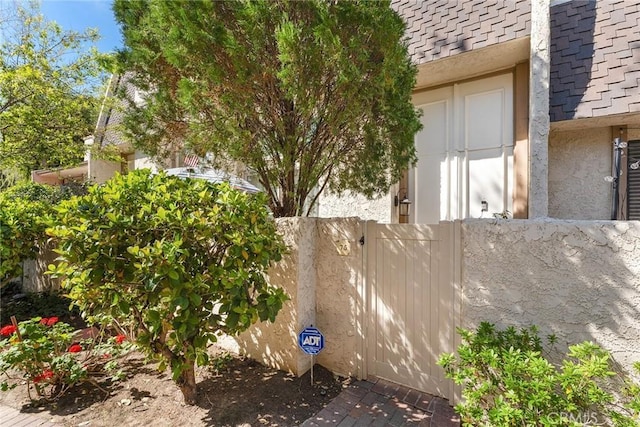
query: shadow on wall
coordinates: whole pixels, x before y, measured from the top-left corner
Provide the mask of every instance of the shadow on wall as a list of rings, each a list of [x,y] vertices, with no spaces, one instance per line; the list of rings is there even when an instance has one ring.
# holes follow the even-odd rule
[[[254,325],[235,339],[241,352],[267,365],[291,372],[299,376],[305,373],[311,366],[311,357],[298,348],[298,335],[304,328],[313,325],[325,335],[325,348],[317,357],[317,362],[334,373],[346,376],[357,376],[363,355],[359,348],[360,336],[365,326],[361,325],[362,303],[360,291],[362,268],[362,247],[359,242],[362,235],[362,221],[357,218],[338,218],[330,219],[308,218],[283,218],[278,220],[278,225],[290,252],[269,270],[269,280],[272,285],[283,288],[292,298],[284,304],[274,323],[262,322]]]
[[[357,376],[363,362],[363,353],[360,347],[362,334],[366,328],[362,323],[364,306],[362,287],[363,281],[362,275],[364,246],[360,245],[360,239],[363,235],[364,222],[357,218],[317,219],[317,234],[318,238],[315,255],[316,281],[316,324],[325,336],[325,349],[318,355],[317,362],[336,373],[342,375]]]
[[[541,336],[554,333],[558,338],[558,350],[564,351],[568,345],[588,340],[595,342],[611,352],[616,361],[629,370],[633,363],[640,360],[640,260],[638,256],[640,236],[640,222],[531,220],[533,221],[465,221],[463,228],[463,328],[474,328],[482,321],[488,321],[503,327],[511,325],[522,326],[534,324],[540,326]]]
[[[49,242],[40,248],[38,256],[33,260],[25,260],[23,264],[22,287],[23,291],[28,292],[42,293],[43,292],[50,293],[59,291],[61,288],[61,282],[59,278],[54,278],[50,275],[46,273],[50,264],[57,264],[56,259],[58,256],[53,250],[55,246]]]
[[[572,1],[553,6],[550,13],[551,36],[550,51],[550,111],[551,121],[557,121],[573,119],[578,112],[578,106],[582,102],[591,78],[594,49],[594,30],[597,6],[595,1],[586,1],[576,2]]]
[[[458,306],[455,296],[453,270],[455,223],[442,222],[436,225],[414,224],[368,224],[366,273],[367,283],[366,289],[369,308],[364,319],[368,327],[366,331],[367,373],[382,378],[449,399],[453,398],[452,382],[444,378],[443,371],[436,363],[441,353],[455,351],[455,322]]]
[[[283,306],[276,318],[275,322],[258,322],[235,338],[242,353],[269,366],[301,375],[310,367],[310,361],[301,358],[300,351],[297,347],[297,335],[302,325],[315,322],[315,307],[314,282],[309,279],[309,272],[313,270],[312,257],[308,256],[315,242],[315,228],[308,222],[303,222],[298,218],[283,218],[278,220],[278,227],[288,248],[288,253],[269,270],[269,282],[274,286],[283,288],[290,298]]]

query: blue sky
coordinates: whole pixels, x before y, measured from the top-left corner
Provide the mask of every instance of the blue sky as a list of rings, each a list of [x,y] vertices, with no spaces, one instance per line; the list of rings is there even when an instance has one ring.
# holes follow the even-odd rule
[[[82,31],[87,28],[97,28],[101,36],[101,38],[97,45],[98,50],[102,52],[109,52],[122,47],[122,42],[118,26],[115,22],[111,8],[112,0],[41,0],[41,11],[48,20],[56,21],[64,30],[71,30]]]

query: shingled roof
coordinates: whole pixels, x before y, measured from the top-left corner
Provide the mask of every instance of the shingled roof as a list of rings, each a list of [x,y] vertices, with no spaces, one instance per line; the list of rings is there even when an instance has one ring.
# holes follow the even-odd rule
[[[116,92],[121,91],[125,91],[128,99],[134,99],[135,88],[130,81],[132,74],[130,73],[112,75],[99,117],[95,132],[96,140],[100,147],[105,147],[109,145],[119,145],[125,142],[121,127],[123,123],[124,111],[128,105],[122,100],[115,96]]]
[[[624,1],[574,1],[553,6],[551,10],[551,24],[550,115],[552,121],[557,121],[634,112],[640,112],[640,5],[636,2]]]
[[[409,45],[409,52],[414,63],[421,64],[438,59],[527,36],[530,34],[530,0],[392,0],[392,7],[407,23],[407,34]]]
[[[591,1],[562,2],[551,7],[550,121],[557,121],[634,112],[640,112],[640,2],[624,0]],[[530,35],[530,0],[392,0],[392,6],[408,24],[406,33],[410,54],[414,63],[419,65],[465,52],[505,42]]]

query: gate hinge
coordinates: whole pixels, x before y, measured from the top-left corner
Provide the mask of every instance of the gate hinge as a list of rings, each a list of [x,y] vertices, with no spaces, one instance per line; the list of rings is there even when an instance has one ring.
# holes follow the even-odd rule
[[[365,239],[364,234],[359,240],[360,245],[362,245],[362,247],[365,243]]]

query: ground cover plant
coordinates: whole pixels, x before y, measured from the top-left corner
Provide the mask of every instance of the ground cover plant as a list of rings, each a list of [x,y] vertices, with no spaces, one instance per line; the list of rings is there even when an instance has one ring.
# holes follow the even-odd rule
[[[482,322],[476,331],[458,329],[462,341],[455,354],[443,354],[438,363],[444,368],[447,377],[462,386],[462,402],[455,406],[464,426],[488,425],[495,426],[563,426],[608,425],[628,427],[640,425],[640,387],[624,374],[614,372],[611,354],[594,343],[585,342],[569,346],[568,352],[558,362],[544,349],[536,327],[498,329],[492,323]],[[549,340],[552,345],[556,337],[549,336]],[[635,366],[640,375],[640,363]]]
[[[82,383],[68,390],[55,400],[29,400],[27,389],[17,378],[18,386],[10,390],[0,393],[0,405],[8,406],[38,416],[44,421],[50,421],[61,426],[76,427],[80,425],[95,427],[128,426],[142,426],[165,427],[186,426],[203,427],[207,426],[226,427],[248,426],[287,427],[299,425],[318,412],[336,397],[348,383],[348,379],[334,377],[332,373],[317,364],[314,369],[314,381],[311,385],[309,372],[298,378],[291,374],[267,367],[253,360],[226,353],[216,342],[208,350],[213,366],[197,367],[196,374],[200,398],[197,405],[185,405],[181,393],[172,380],[169,372],[159,372],[155,363],[147,364],[142,354],[134,352],[127,356],[121,367],[127,378],[114,382],[107,381],[99,383],[105,392],[88,383]]]
[[[264,274],[273,261],[278,261],[285,247],[266,206],[264,195],[249,195],[232,189],[226,184],[213,184],[200,180],[184,180],[161,173],[153,174],[148,170],[138,170],[126,175],[117,175],[103,185],[90,188],[87,195],[62,202],[57,208],[55,220],[46,232],[58,242],[60,258],[58,266],[50,266],[51,273],[63,278],[62,285],[90,322],[98,315],[110,316],[120,330],[127,330],[142,350],[163,368],[169,367],[186,403],[195,404],[197,400],[195,365],[205,366],[208,362],[207,345],[216,341],[218,333],[236,334],[259,320],[274,320],[286,297],[283,291],[268,285]]]

